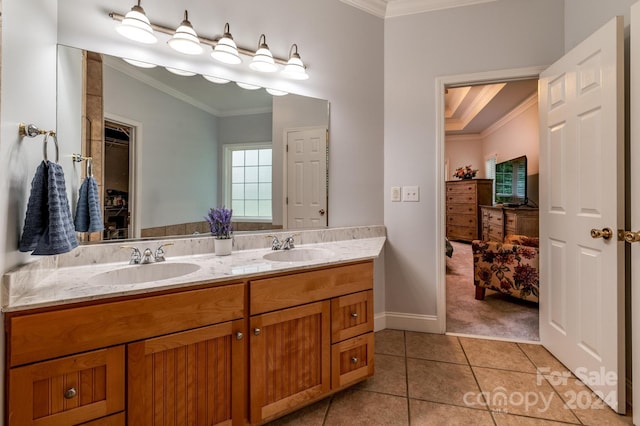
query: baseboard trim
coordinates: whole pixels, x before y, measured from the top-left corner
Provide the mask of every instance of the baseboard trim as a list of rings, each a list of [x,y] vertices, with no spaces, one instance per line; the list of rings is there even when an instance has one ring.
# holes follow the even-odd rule
[[[410,314],[394,312],[383,312],[385,313],[377,314],[374,318],[374,327],[375,331],[386,329],[396,329],[400,330],[433,333],[441,334],[442,333],[440,324],[437,316],[431,315],[426,315]]]

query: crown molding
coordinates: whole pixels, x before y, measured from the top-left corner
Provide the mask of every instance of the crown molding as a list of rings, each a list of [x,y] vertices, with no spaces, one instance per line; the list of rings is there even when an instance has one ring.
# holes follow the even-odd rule
[[[386,18],[397,17],[427,12],[471,5],[498,1],[496,0],[340,0],[343,2],[366,12],[382,18]]]
[[[534,92],[530,97],[526,99],[512,110],[493,124],[483,131],[481,133],[481,137],[485,138],[492,134],[519,116],[528,110],[533,107],[537,107],[538,103],[538,94]]]

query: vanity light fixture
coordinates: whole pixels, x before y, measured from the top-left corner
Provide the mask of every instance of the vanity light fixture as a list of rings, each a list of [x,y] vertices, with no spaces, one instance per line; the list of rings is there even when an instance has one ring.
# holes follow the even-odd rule
[[[195,72],[187,71],[170,67],[165,67],[166,70],[176,75],[188,77],[195,76],[196,74]]]
[[[238,52],[237,46],[233,39],[232,35],[230,33],[229,24],[227,22],[224,28],[224,33],[222,38],[218,40],[211,54],[212,58],[220,62],[228,64],[240,64],[242,60]]]
[[[298,53],[298,49],[297,44],[294,43],[291,47],[289,53],[289,59],[282,72],[286,76],[293,79],[300,80],[305,80],[309,78],[304,65]]]
[[[183,20],[176,30],[172,38],[167,42],[170,47],[179,52],[190,55],[194,55],[201,54],[203,50],[197,35],[193,27],[188,19],[188,13],[185,9]]]
[[[207,75],[203,75],[203,79],[204,78],[209,81],[218,84],[225,84],[230,82],[230,80],[218,77]]]
[[[154,34],[149,20],[146,15],[144,10],[140,5],[141,0],[138,1],[137,5],[134,5],[130,11],[123,18],[120,25],[115,28],[120,34],[129,39],[146,44],[152,44],[157,42],[157,39]]]
[[[283,96],[288,95],[288,92],[283,91],[269,88],[264,89],[270,94],[274,96]]]
[[[125,58],[123,58],[123,60],[131,65],[141,68],[151,69],[156,67],[156,65],[154,64],[149,63],[131,59]]]
[[[253,70],[261,72],[274,72],[278,69],[275,64],[273,56],[269,49],[268,45],[266,43],[266,38],[264,34],[261,34],[258,44],[258,50],[256,51],[252,61],[249,66]]]
[[[247,83],[240,82],[236,82],[237,85],[242,88],[248,90],[256,90],[261,88],[261,86],[251,84]]]

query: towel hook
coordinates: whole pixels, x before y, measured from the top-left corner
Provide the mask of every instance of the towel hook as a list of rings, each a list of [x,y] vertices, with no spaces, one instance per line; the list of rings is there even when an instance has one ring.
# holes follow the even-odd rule
[[[52,131],[49,131],[44,133],[45,137],[44,136],[43,147],[43,152],[44,162],[48,162],[47,148],[48,140],[49,135],[53,138],[55,146],[55,151],[56,155],[55,158],[55,162],[58,163],[59,159],[59,147],[56,134]]]

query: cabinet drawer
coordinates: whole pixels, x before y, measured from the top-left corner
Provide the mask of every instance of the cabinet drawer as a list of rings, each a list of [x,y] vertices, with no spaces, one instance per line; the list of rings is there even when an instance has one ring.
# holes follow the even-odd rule
[[[333,299],[331,303],[332,329],[332,344],[364,333],[373,331],[373,290],[348,295]]]
[[[477,218],[475,215],[459,214],[452,215],[447,215],[447,224],[450,225],[462,226],[473,227],[477,227]]]
[[[241,318],[244,316],[244,284],[233,284],[197,290],[101,304],[40,313],[14,316],[9,319],[9,365],[14,366],[146,338]]]
[[[18,426],[33,425],[47,425],[76,424],[92,420],[120,411],[124,410],[124,374],[124,345],[100,350],[16,368],[10,370],[9,409],[9,424]]]
[[[332,345],[332,388],[335,389],[351,384],[373,375],[374,371],[374,334],[371,332],[364,335],[360,336]]]
[[[373,289],[373,261],[361,263],[271,278],[255,280],[250,282],[250,314],[253,315],[340,296],[351,293]]]
[[[476,204],[467,203],[465,204],[456,204],[448,203],[446,209],[447,215],[464,214],[477,215],[477,209]]]

